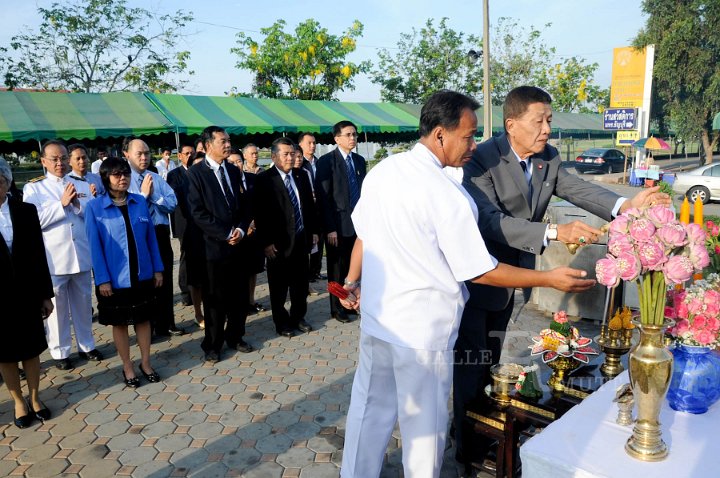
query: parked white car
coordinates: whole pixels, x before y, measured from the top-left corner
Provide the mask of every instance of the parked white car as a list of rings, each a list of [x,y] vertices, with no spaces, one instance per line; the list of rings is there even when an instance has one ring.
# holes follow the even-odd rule
[[[693,170],[681,173],[677,173],[673,186],[673,191],[680,194],[686,195],[690,201],[694,203],[697,199],[707,204],[710,200],[720,200],[720,164],[710,164],[699,167]]]

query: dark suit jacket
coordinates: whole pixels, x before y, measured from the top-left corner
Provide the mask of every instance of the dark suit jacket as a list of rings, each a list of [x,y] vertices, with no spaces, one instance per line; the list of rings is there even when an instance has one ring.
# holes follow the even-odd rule
[[[228,244],[227,238],[233,228],[238,227],[246,233],[250,222],[248,201],[241,185],[240,174],[236,167],[224,161],[224,166],[227,173],[227,178],[233,191],[233,202],[228,205],[217,178],[215,174],[207,163],[208,159],[192,166],[188,172],[189,187],[188,192],[188,203],[191,216],[204,235],[206,256],[208,260],[218,261],[238,252],[237,248]]]
[[[295,217],[290,198],[280,173],[277,168],[273,167],[258,174],[255,183],[255,218],[257,230],[258,242],[263,249],[273,243],[280,256],[289,257],[296,245],[295,222]],[[318,233],[318,226],[317,215],[312,195],[312,191],[307,173],[303,171],[294,169],[290,172],[298,189],[303,220],[305,238],[304,245],[309,253],[312,246],[312,235]]]
[[[42,321],[40,310],[43,300],[54,297],[53,287],[46,259],[42,235],[37,212],[34,205],[22,202],[14,197],[10,197],[8,203],[13,229],[13,243],[12,254],[8,249],[4,239],[0,235],[0,268],[3,284],[0,288],[0,302],[4,309],[2,315],[9,320],[25,321],[30,320]]]
[[[533,192],[531,204],[526,200],[529,188],[521,167],[510,146],[507,136],[504,134],[479,144],[470,162],[465,165],[463,184],[476,202],[479,212],[479,226],[488,250],[498,261],[527,268],[535,268],[535,256],[543,253],[543,242],[547,224],[542,222],[552,195],[558,196],[609,221],[612,209],[620,196],[604,188],[583,180],[561,168],[561,157],[553,146],[547,146],[542,154],[532,156],[532,180]],[[514,289],[502,289],[471,284],[469,305],[491,310],[500,310],[508,305]]]
[[[324,233],[337,232],[339,236],[349,237],[355,235],[355,231],[351,218],[352,211],[350,206],[349,189],[346,164],[338,147],[331,152],[326,154],[319,158],[316,169],[316,194]],[[352,157],[358,183],[360,189],[366,173],[366,163],[364,157],[352,152]]]
[[[189,183],[188,176],[188,171],[181,165],[168,173],[167,178],[167,183],[174,191],[178,202],[178,206],[170,216],[173,235],[176,238],[182,238],[185,232],[187,224],[187,218],[190,217],[188,202],[188,187]]]

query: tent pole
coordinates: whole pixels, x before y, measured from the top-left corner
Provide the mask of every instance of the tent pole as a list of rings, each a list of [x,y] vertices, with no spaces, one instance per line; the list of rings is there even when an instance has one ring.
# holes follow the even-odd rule
[[[366,131],[363,132],[366,146],[366,159],[370,157],[369,154],[369,146],[368,142],[367,135]]]
[[[179,134],[176,128],[175,137],[176,144],[176,148],[179,154],[180,151],[180,145]]]

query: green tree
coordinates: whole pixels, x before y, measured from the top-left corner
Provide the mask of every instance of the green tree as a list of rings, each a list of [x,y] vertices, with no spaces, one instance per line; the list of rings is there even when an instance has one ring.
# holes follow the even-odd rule
[[[712,152],[717,144],[720,134],[712,131],[712,119],[720,109],[720,3],[716,0],[644,0],[641,7],[648,17],[645,27],[640,31],[633,42],[634,46],[641,48],[651,44],[655,44],[654,85],[660,98],[664,101],[663,111],[654,111],[652,115],[665,115],[680,136],[686,140],[700,136],[706,154],[705,163],[712,163]]]
[[[595,84],[593,78],[598,67],[598,63],[585,64],[583,60],[576,57],[571,57],[548,68],[545,72],[545,78],[541,78],[538,85],[547,90],[553,98],[553,108],[558,111],[566,112],[595,113],[603,111],[609,104],[609,88],[604,89]]]
[[[466,35],[457,32],[447,26],[447,18],[442,18],[436,29],[431,18],[427,20],[425,26],[418,31],[413,28],[412,33],[402,33],[401,38],[397,45],[398,53],[394,54],[384,48],[378,52],[379,64],[371,73],[373,82],[381,86],[381,97],[383,101],[415,103],[422,103],[437,90],[450,89],[463,92],[472,96],[478,96],[482,91],[482,69],[481,62],[474,63],[468,56],[469,50],[482,50],[482,41],[473,35]]]
[[[187,83],[186,77],[194,72],[186,70],[190,52],[175,50],[176,39],[187,22],[192,21],[192,14],[179,11],[171,15],[159,15],[141,8],[129,8],[124,0],[76,0],[62,3],[54,3],[48,8],[37,8],[43,20],[38,31],[25,32],[12,37],[9,50],[3,47],[4,62],[1,66],[7,88],[32,88],[48,90],[67,90],[77,92],[141,91],[173,92]]]
[[[309,19],[298,25],[293,33],[284,32],[286,21],[278,20],[271,26],[260,30],[264,38],[262,44],[242,32],[237,35],[238,46],[230,50],[239,57],[236,67],[249,70],[255,73],[251,95],[266,98],[282,98],[316,100],[335,100],[337,92],[354,89],[354,77],[369,70],[370,62],[353,63],[347,60],[347,56],[356,50],[356,39],[362,36],[363,24],[356,20],[341,36],[332,35],[315,20]],[[232,94],[238,94],[237,88],[232,88]]]

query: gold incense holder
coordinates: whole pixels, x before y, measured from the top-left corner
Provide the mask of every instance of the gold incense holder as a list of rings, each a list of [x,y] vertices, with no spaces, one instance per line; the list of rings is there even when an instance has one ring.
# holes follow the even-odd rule
[[[615,377],[625,370],[621,362],[622,356],[628,353],[632,345],[633,329],[624,329],[612,330],[606,325],[602,325],[600,334],[595,340],[605,354],[605,360],[603,364],[600,368],[602,374],[609,377]]]
[[[494,364],[490,369],[492,384],[490,397],[500,406],[508,406],[511,402],[510,394],[518,380],[520,375],[524,371],[521,365],[509,363]]]
[[[577,369],[581,364],[577,359],[570,357],[559,356],[552,361],[545,363],[551,368],[553,372],[547,383],[552,389],[553,391],[560,392],[565,392],[565,386],[563,383],[566,375]]]

